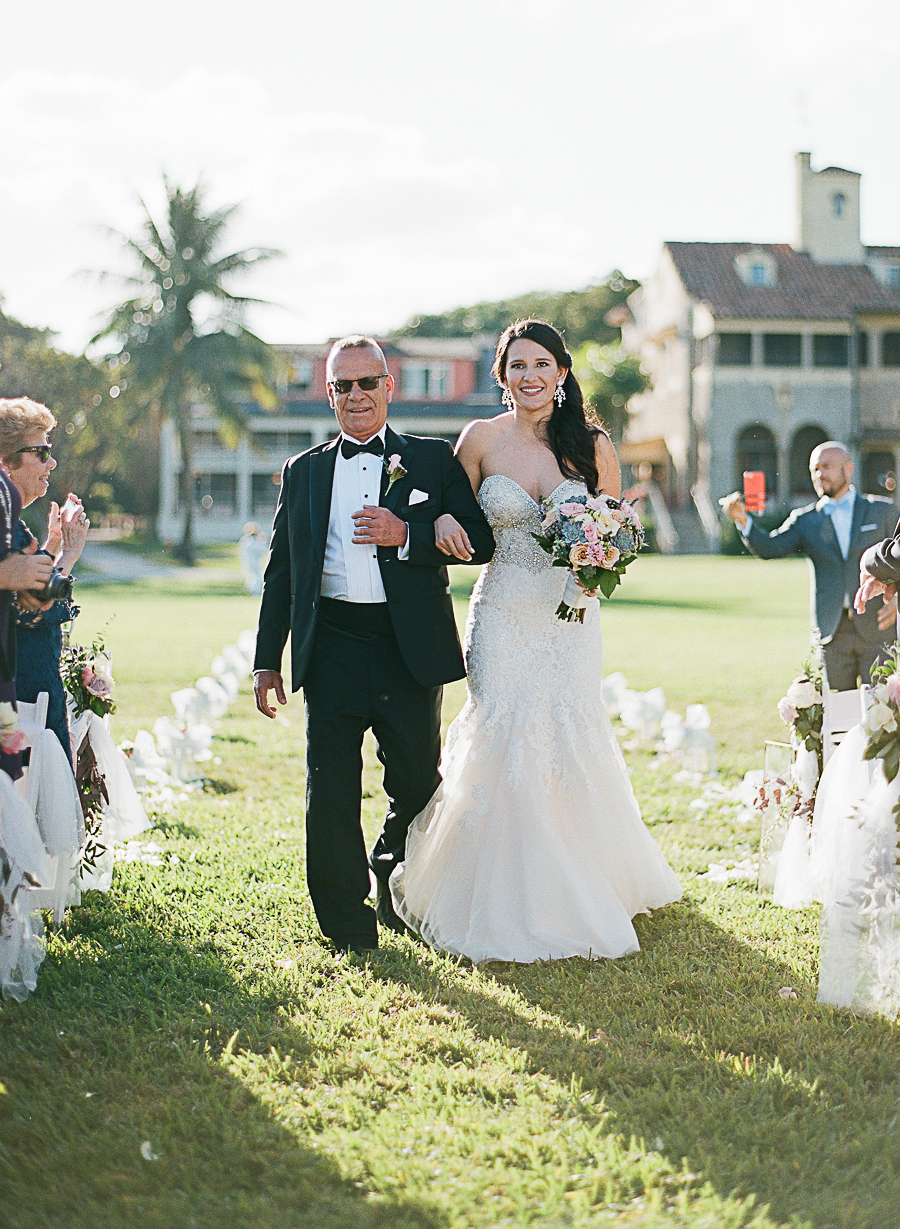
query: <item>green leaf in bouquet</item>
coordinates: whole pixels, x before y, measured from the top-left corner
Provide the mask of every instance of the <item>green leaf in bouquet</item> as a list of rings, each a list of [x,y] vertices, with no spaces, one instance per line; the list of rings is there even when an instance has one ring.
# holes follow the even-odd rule
[[[553,550],[553,542],[549,537],[539,534],[533,533],[531,535],[541,548],[549,553]]]
[[[597,586],[606,598],[610,598],[616,587],[620,584],[621,578],[617,571],[611,570],[601,569],[601,574]]]
[[[893,740],[885,752],[883,758],[884,770],[887,781],[892,782],[897,776],[899,770],[900,772],[900,743]]]

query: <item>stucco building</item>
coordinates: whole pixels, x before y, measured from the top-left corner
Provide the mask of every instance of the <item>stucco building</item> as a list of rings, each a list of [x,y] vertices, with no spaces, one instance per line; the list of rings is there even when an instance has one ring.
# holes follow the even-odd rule
[[[830,437],[845,440],[857,456],[857,483],[868,493],[892,494],[900,456],[900,247],[866,247],[860,240],[860,174],[834,167],[813,171],[809,153],[797,154],[797,234],[794,244],[666,242],[656,272],[628,301],[631,317],[622,324],[625,344],[642,359],[652,376],[652,389],[634,400],[624,453],[630,462],[648,461],[672,508],[699,518],[711,542],[718,537],[716,499],[740,487],[744,469],[764,470],[771,506],[793,507],[813,497],[807,462],[812,447]]]
[[[330,344],[281,346],[291,377],[280,391],[278,410],[264,413],[255,406],[246,406],[248,431],[235,448],[229,448],[221,438],[215,418],[204,406],[195,407],[193,423],[193,459],[196,539],[201,542],[236,541],[245,523],[254,520],[268,532],[274,515],[282,465],[288,457],[334,437],[338,428],[326,395],[325,366]],[[390,420],[398,431],[455,441],[464,426],[475,417],[490,417],[501,410],[499,391],[490,374],[494,348],[491,338],[381,340],[395,385]],[[170,421],[162,430],[160,510],[157,527],[161,540],[176,541],[182,532],[183,516],[179,497],[181,454],[176,431]]]

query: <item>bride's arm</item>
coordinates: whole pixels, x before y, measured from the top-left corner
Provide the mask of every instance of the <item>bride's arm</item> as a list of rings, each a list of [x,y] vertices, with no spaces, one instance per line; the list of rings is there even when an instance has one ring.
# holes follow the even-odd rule
[[[595,442],[595,452],[600,492],[618,499],[621,494],[621,477],[618,459],[615,449],[608,435],[603,431],[598,431]]]
[[[484,451],[484,420],[475,420],[466,426],[458,440],[455,454],[465,471],[476,498],[482,482],[481,464]],[[465,560],[471,557],[472,547],[462,527],[450,513],[441,516],[435,522],[435,545],[443,554]]]

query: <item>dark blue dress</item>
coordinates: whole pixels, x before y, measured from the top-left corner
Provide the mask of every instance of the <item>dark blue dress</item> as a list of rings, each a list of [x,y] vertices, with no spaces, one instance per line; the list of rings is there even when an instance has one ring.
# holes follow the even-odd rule
[[[62,648],[62,624],[78,616],[79,610],[71,600],[54,602],[47,612],[27,612],[16,607],[17,639],[16,688],[17,699],[26,703],[35,703],[40,692],[49,693],[49,702],[46,726],[56,734],[71,764],[72,759],[66,708],[66,693],[60,673],[60,663]]]

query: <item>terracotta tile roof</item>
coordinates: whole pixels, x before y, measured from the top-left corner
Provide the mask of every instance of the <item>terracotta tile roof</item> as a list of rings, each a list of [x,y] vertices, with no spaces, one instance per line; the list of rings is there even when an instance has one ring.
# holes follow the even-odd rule
[[[900,288],[885,288],[866,266],[815,264],[807,254],[795,251],[790,245],[711,242],[667,242],[666,246],[685,287],[692,296],[705,303],[716,317],[735,319],[852,319],[857,312],[900,312]],[[735,256],[764,250],[778,262],[778,281],[774,287],[749,286],[739,277],[734,264]],[[878,253],[886,255],[895,249],[877,249]]]

